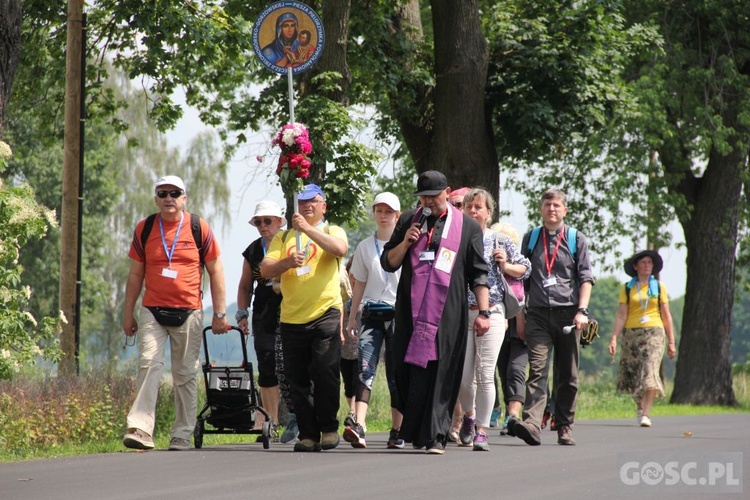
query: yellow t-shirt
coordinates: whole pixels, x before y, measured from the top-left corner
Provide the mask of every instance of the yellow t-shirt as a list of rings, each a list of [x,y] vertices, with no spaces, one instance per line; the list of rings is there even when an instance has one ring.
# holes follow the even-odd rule
[[[659,309],[659,297],[648,297],[648,285],[639,283],[629,291],[630,297],[629,303],[626,299],[625,292],[625,286],[620,287],[620,291],[618,302],[622,304],[628,303],[628,313],[625,328],[633,329],[637,328],[664,327]],[[668,304],[668,297],[667,292],[663,283],[659,281],[661,303]],[[641,320],[646,317],[648,320]],[[644,303],[646,306],[644,310]]]
[[[342,310],[343,306],[340,284],[340,263],[338,258],[323,250],[304,233],[300,233],[302,251],[306,251],[304,265],[300,268],[292,268],[281,274],[280,281],[282,298],[280,319],[281,323],[304,324],[319,318],[332,307]],[[266,257],[279,261],[296,251],[296,237],[295,230],[278,232],[270,244]],[[346,242],[347,238],[346,233],[339,226],[329,226],[326,232]],[[306,270],[309,266],[309,272],[299,275],[297,269]],[[286,232],[286,241],[282,239]]]

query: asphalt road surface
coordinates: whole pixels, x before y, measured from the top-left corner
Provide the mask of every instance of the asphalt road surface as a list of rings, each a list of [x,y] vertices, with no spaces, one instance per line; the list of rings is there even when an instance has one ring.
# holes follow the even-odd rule
[[[580,421],[573,428],[577,446],[558,446],[555,432],[543,431],[542,445],[533,447],[492,429],[489,452],[476,452],[450,444],[443,456],[429,455],[408,446],[402,450],[386,450],[387,434],[367,434],[368,449],[356,450],[342,440],[338,449],[317,453],[293,453],[291,444],[272,443],[268,451],[256,443],[238,442],[251,436],[239,436],[237,444],[212,445],[211,436],[206,436],[203,449],[177,452],[163,450],[104,454],[0,464],[0,500],[88,500],[268,498],[313,499],[425,498],[458,500],[481,499],[544,499],[549,500],[615,498],[702,498],[711,499],[750,498],[750,416],[746,414],[679,417],[655,417],[653,428],[638,428],[635,419]]]

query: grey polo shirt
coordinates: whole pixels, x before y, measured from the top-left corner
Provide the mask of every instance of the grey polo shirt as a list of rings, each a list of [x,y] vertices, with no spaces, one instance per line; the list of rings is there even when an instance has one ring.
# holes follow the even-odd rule
[[[586,237],[577,231],[576,256],[575,260],[569,251],[566,226],[563,225],[559,230],[550,233],[544,226],[533,251],[529,256],[528,245],[531,232],[525,234],[521,246],[522,253],[528,257],[532,265],[531,275],[528,279],[527,294],[529,307],[556,307],[579,306],[579,286],[585,282],[595,282],[590,265]],[[556,284],[544,287],[544,283],[548,278],[547,263],[551,261],[558,241],[562,236],[562,240],[558,248],[556,257],[552,263],[551,276],[556,277]],[[547,262],[544,255],[545,248],[543,233],[547,233]]]

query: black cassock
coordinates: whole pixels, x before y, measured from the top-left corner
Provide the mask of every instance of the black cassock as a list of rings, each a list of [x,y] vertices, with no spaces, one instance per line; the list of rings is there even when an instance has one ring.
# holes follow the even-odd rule
[[[446,303],[438,328],[438,360],[429,362],[426,368],[403,362],[413,330],[411,300],[411,289],[413,272],[411,261],[411,249],[405,256],[402,263],[402,272],[397,292],[394,341],[394,357],[396,385],[398,395],[397,408],[404,416],[399,436],[419,447],[425,446],[430,447],[435,441],[445,444],[450,425],[453,407],[457,399],[461,381],[467,341],[468,317],[467,288],[487,284],[487,265],[484,259],[483,234],[478,223],[463,213],[463,223],[461,241],[452,270]],[[416,210],[412,209],[401,215],[390,241],[385,245],[380,263],[386,271],[392,272],[398,270],[388,265],[387,256],[392,249],[403,241]],[[445,213],[442,218],[428,217],[427,228],[434,228],[430,249],[437,250],[445,222]]]

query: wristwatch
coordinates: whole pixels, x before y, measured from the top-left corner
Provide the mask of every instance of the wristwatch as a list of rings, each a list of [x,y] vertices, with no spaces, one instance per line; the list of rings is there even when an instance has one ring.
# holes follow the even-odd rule
[[[586,308],[580,308],[576,311],[588,317],[589,315],[589,310]]]
[[[237,322],[241,321],[241,320],[249,317],[249,315],[247,309],[238,309],[236,313],[235,318]]]
[[[223,319],[226,317],[226,313],[220,313],[214,312],[214,317],[216,317],[218,319]]]
[[[480,310],[479,309],[478,314],[487,318],[490,318],[492,313],[491,310]]]

